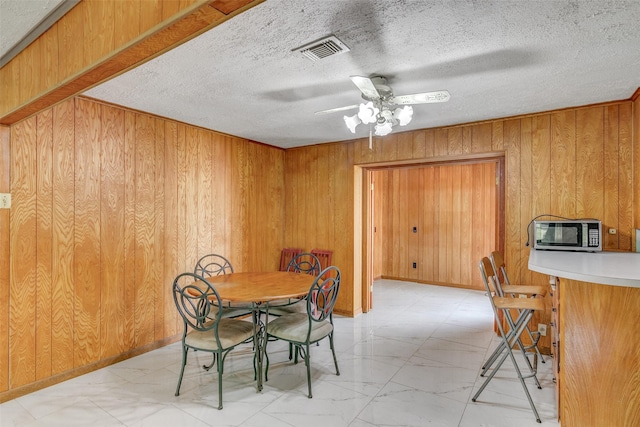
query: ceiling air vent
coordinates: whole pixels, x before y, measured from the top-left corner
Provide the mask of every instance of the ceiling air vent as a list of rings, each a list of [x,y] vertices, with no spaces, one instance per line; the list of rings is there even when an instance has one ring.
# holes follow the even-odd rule
[[[345,44],[336,37],[332,35],[320,39],[295,49],[292,51],[297,51],[301,53],[310,60],[315,61],[337,54],[347,52],[350,50]]]

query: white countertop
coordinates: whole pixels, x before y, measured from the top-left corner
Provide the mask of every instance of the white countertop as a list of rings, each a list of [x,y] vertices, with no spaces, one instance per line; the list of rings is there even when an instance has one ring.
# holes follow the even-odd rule
[[[587,282],[610,285],[640,288],[640,253],[628,252],[580,252],[548,251],[531,249],[528,266],[530,270],[553,276]]]

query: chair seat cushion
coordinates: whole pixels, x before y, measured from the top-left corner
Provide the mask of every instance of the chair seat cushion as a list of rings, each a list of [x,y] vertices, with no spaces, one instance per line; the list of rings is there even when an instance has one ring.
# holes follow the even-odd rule
[[[289,314],[297,313],[301,313],[306,315],[307,306],[307,302],[305,298],[305,300],[300,300],[293,303],[288,303],[272,305],[272,303],[269,303],[269,314],[276,316],[283,316]]]
[[[309,325],[309,316],[305,313],[294,313],[285,315],[274,320],[268,323],[267,328],[267,333],[275,338],[302,343],[306,342]],[[328,320],[320,322],[312,322],[312,328],[309,341],[311,343],[318,341],[333,332],[333,326]]]
[[[239,344],[253,337],[254,330],[251,322],[241,320],[222,318],[218,326],[220,342],[222,346],[221,351]],[[191,347],[199,349],[212,351],[219,350],[218,348],[213,329],[206,331],[190,331],[185,338],[185,344]]]
[[[233,307],[226,307],[222,308],[222,317],[225,318],[231,318],[240,317],[248,315],[252,313],[252,310],[249,306],[248,308],[242,307],[235,307],[231,306]]]

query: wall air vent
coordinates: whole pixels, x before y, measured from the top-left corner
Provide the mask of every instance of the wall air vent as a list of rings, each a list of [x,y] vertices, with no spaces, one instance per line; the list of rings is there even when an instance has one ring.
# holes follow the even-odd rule
[[[298,51],[310,60],[315,61],[337,54],[347,52],[350,50],[345,44],[336,37],[331,35],[318,40],[317,40],[292,50],[294,51]]]

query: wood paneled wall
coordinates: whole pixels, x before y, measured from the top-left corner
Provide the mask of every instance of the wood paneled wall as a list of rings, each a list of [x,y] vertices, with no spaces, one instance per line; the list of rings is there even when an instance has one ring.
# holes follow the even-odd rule
[[[0,392],[9,391],[151,345],[175,339],[181,328],[171,293],[172,280],[179,272],[192,271],[198,257],[213,251],[228,256],[236,269],[259,271],[277,270],[284,226],[284,150],[76,97],[11,126],[10,156],[12,205],[10,220],[10,249],[8,286],[1,285],[0,313],[8,313],[0,328],[8,328],[0,340]],[[8,140],[6,128],[2,128],[2,159]],[[0,222],[9,211],[0,211]]]
[[[497,218],[500,163],[496,160],[477,163],[442,165],[414,168],[386,169],[374,172],[374,192],[376,201],[380,199],[379,210],[373,215],[376,232],[374,252],[380,264],[379,275],[384,277],[428,283],[440,283],[482,290],[484,286],[476,262],[497,247]]]
[[[4,88],[0,102],[0,124],[12,124],[121,73],[190,39],[264,0],[84,0],[79,3],[0,70],[0,87]]]
[[[383,138],[374,138],[372,151],[366,138],[286,151],[285,178],[287,184],[285,246],[340,246],[332,261],[341,268],[349,269],[354,260],[354,244],[349,243],[355,230],[364,227],[362,218],[343,224],[340,220],[353,218],[355,210],[353,203],[354,164],[363,167],[431,161],[442,161],[498,154],[505,156],[505,219],[504,254],[509,276],[515,282],[526,284],[548,284],[548,277],[528,270],[527,226],[533,217],[547,213],[570,217],[594,217],[603,219],[605,229],[617,228],[617,235],[605,234],[605,249],[631,251],[634,211],[640,210],[640,197],[634,198],[632,153],[638,156],[638,143],[634,151],[632,140],[632,101],[624,101],[472,124],[391,134]],[[357,314],[363,307],[350,306],[352,294],[361,291],[352,289],[353,279],[345,273],[346,301],[338,301],[342,308]],[[319,169],[311,166],[317,163],[326,165],[329,160],[332,173],[345,179],[329,182],[318,174]],[[316,229],[332,230],[335,242],[320,240],[314,234]],[[305,203],[300,203],[288,194],[305,195]],[[331,216],[322,213],[329,206],[333,209]],[[549,316],[547,312],[540,320],[548,324]],[[291,216],[296,216],[298,223],[292,223]],[[313,229],[302,225],[311,222]],[[640,180],[636,166],[636,181]],[[345,153],[336,158],[336,152]]]
[[[320,249],[333,250],[332,263],[340,269],[342,279],[340,293],[335,310],[341,314],[354,315],[354,305],[359,302],[361,291],[353,286],[354,267],[353,263],[354,217],[352,152],[347,144],[324,144],[308,147],[290,149],[286,151],[285,174],[285,240],[284,247],[297,247],[305,250]]]
[[[634,185],[634,226],[636,230],[640,229],[640,88],[637,89],[634,95],[633,108],[633,136],[634,140],[633,145]],[[634,247],[636,251],[640,251],[640,247]]]
[[[640,187],[638,164],[640,153],[637,130],[632,142],[632,129],[640,127],[638,101],[620,102],[459,126],[398,133],[375,139],[372,151],[365,139],[282,150],[78,98],[44,111],[9,128],[0,127],[1,160],[0,185],[10,185],[13,201],[9,222],[10,238],[0,238],[0,251],[9,252],[8,268],[0,269],[0,313],[5,313],[7,322],[0,322],[0,401],[15,390],[154,342],[174,338],[179,329],[167,286],[178,271],[190,270],[198,256],[211,251],[226,253],[240,270],[276,270],[282,246],[333,249],[333,262],[344,272],[338,311],[349,315],[362,310],[354,257],[363,223],[353,197],[360,167],[505,155],[505,258],[511,278],[524,284],[547,284],[547,277],[527,270],[526,228],[531,218],[542,213],[602,217],[606,228],[617,228],[618,235],[605,235],[605,247],[611,250],[631,250],[632,229],[639,226],[640,197],[634,196],[633,183]],[[9,211],[0,211],[0,224],[5,224]]]

